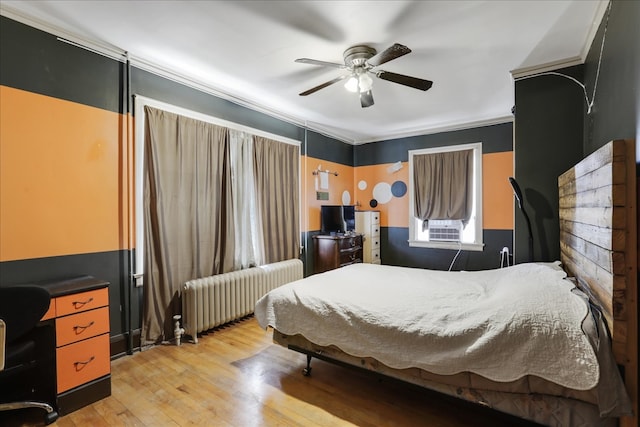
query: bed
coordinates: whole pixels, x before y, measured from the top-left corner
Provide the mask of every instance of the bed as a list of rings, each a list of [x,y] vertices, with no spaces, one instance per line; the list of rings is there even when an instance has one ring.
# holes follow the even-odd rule
[[[306,375],[310,372],[312,357],[363,368],[506,412],[547,426],[606,425],[637,425],[637,386],[637,240],[634,142],[614,140],[559,177],[561,262],[521,264],[507,268],[474,272],[447,272],[368,264],[358,264],[314,275],[271,291],[256,303],[255,316],[262,327],[273,327],[274,342],[307,355]]]

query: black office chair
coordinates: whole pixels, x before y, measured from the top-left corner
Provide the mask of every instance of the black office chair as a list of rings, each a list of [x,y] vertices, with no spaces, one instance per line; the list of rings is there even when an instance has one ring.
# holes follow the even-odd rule
[[[14,402],[4,402],[16,398],[21,394],[20,386],[24,386],[27,399],[38,387],[30,381],[35,378],[31,374],[37,366],[38,360],[38,331],[36,326],[48,309],[50,302],[50,293],[42,287],[31,285],[21,285],[19,286],[0,286],[0,391],[2,391],[2,400],[0,400],[0,411],[34,407],[46,410],[45,423],[49,424],[55,421],[59,416],[50,404],[42,402],[29,400]]]

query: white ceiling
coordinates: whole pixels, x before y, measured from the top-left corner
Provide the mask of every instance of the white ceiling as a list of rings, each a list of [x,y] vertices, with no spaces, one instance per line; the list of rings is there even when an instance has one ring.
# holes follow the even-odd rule
[[[582,63],[608,3],[600,0],[532,1],[222,1],[55,1],[1,0],[2,14],[48,31],[106,54],[119,55],[127,51],[133,65],[159,72],[236,102],[351,143],[359,143],[509,121],[514,101],[513,70],[517,74]],[[357,44],[368,44],[380,52],[396,42],[408,46],[413,52],[382,65],[379,69],[432,80],[434,86],[426,92],[374,78],[373,93],[376,105],[362,109],[357,94],[347,92],[339,82],[304,98],[299,93],[343,74],[344,70],[293,62],[297,58],[306,57],[341,64],[343,50]]]

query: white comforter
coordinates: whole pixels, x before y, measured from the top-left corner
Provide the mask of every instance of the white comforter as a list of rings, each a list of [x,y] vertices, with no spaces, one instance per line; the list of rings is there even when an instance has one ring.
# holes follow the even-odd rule
[[[532,264],[475,272],[448,272],[366,264],[357,264],[316,275],[285,285],[270,292],[256,303],[255,315],[262,328],[270,326],[287,335],[301,334],[316,344],[336,346],[348,354],[359,357],[372,357],[392,368],[416,367],[438,374],[447,375],[462,372],[472,372],[498,382],[512,381],[527,375],[535,375],[566,387],[581,390],[592,389],[598,383],[599,369],[595,353],[580,325],[588,312],[585,302],[570,291],[574,287],[557,264]]]

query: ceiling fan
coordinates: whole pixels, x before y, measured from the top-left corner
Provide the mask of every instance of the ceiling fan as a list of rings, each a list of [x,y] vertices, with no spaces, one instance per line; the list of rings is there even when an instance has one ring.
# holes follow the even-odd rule
[[[377,69],[378,66],[405,55],[411,52],[409,48],[403,45],[397,43],[379,53],[372,47],[365,45],[356,45],[345,50],[343,54],[344,64],[335,63],[305,58],[296,59],[295,62],[336,68],[348,70],[349,73],[321,84],[299,94],[301,96],[306,96],[340,81],[348,78],[345,87],[352,92],[359,92],[361,104],[363,108],[374,105],[372,90],[373,81],[369,75],[369,73],[381,79],[389,81],[425,91],[432,87],[433,82],[418,78]]]

